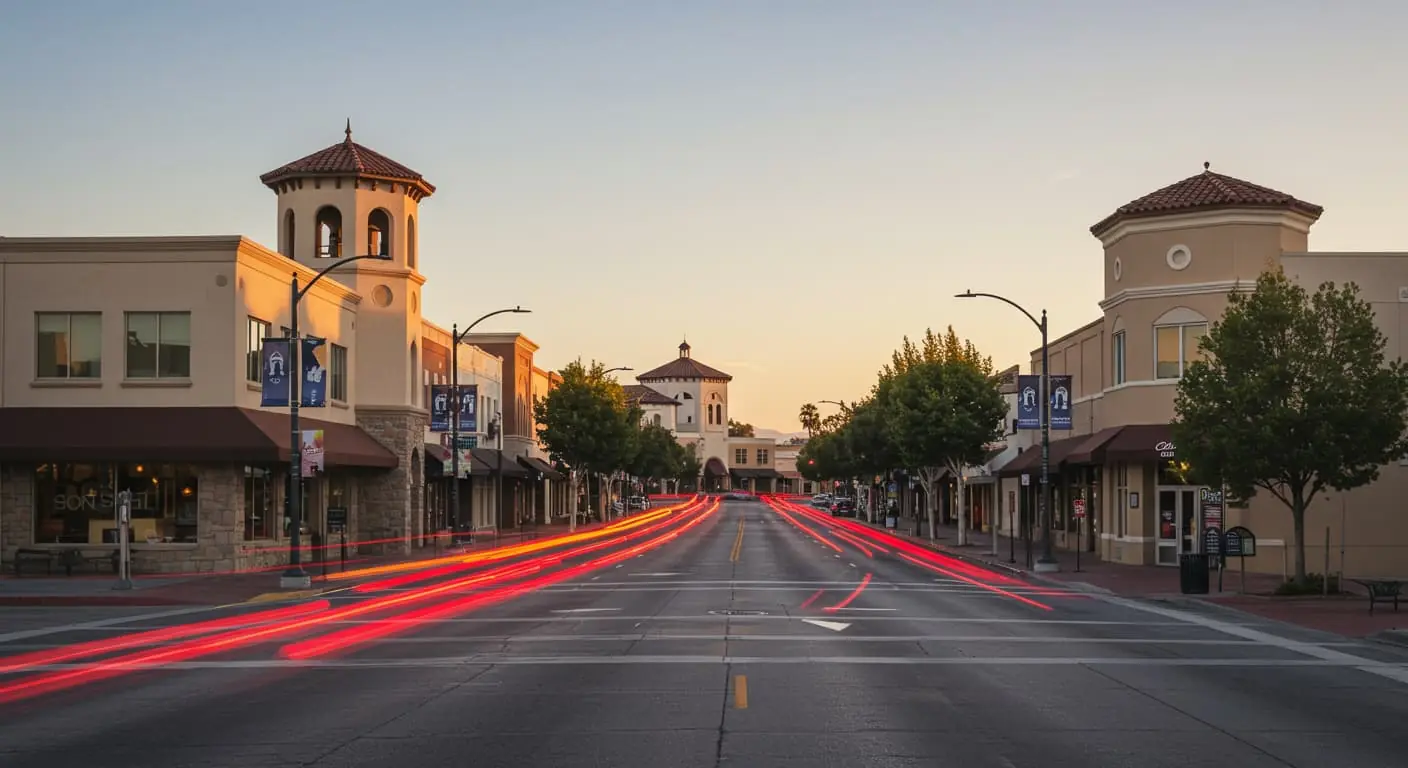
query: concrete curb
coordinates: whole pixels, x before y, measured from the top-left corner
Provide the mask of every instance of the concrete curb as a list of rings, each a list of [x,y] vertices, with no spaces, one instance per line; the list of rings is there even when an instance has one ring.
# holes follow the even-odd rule
[[[1384,630],[1370,635],[1365,639],[1380,643],[1394,646],[1400,648],[1408,648],[1408,630],[1390,629],[1392,630]]]

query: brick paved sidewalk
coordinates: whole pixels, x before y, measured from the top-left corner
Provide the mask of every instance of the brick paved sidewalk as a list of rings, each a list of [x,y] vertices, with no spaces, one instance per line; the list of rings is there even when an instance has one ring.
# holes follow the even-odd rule
[[[1244,594],[1240,572],[1232,568],[1223,574],[1223,591],[1218,591],[1217,573],[1212,573],[1211,593],[1204,596],[1181,595],[1177,567],[1123,565],[1100,561],[1091,553],[1083,553],[1077,572],[1074,552],[1055,551],[1061,570],[1055,573],[1034,574],[1026,569],[1025,543],[998,536],[997,555],[992,554],[992,538],[988,533],[970,532],[968,546],[958,547],[956,528],[940,526],[932,546],[953,556],[1004,572],[1018,572],[1030,580],[1135,598],[1172,597],[1205,601],[1269,619],[1349,637],[1360,638],[1408,630],[1408,609],[1395,614],[1391,605],[1378,604],[1370,616],[1367,598],[1363,593],[1323,597],[1278,597],[1270,595],[1282,581],[1280,575],[1247,573]],[[910,528],[902,527],[891,532],[925,545],[930,543],[927,537],[915,536]],[[1033,558],[1040,556],[1039,543],[1033,543]]]

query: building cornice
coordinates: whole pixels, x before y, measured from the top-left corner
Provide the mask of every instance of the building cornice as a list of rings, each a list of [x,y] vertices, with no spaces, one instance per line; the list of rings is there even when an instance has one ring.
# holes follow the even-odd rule
[[[1116,223],[1098,237],[1105,249],[1110,248],[1129,235],[1229,225],[1256,225],[1284,227],[1302,234],[1308,234],[1316,218],[1294,211],[1281,209],[1275,210],[1252,208],[1232,208],[1220,210],[1127,219]]]
[[[277,253],[250,239],[241,237],[238,243],[236,259],[245,265],[271,276],[286,280],[296,271],[299,276],[300,285],[305,285],[314,278],[317,272],[308,267]],[[339,281],[331,274],[318,281],[312,293],[329,295],[335,299],[355,305],[360,304],[361,296],[352,289]]]
[[[1212,282],[1140,287],[1124,289],[1106,298],[1099,303],[1100,308],[1106,312],[1128,301],[1145,299],[1166,298],[1215,294],[1226,294],[1236,291],[1249,291],[1255,288],[1255,280],[1234,279]]]

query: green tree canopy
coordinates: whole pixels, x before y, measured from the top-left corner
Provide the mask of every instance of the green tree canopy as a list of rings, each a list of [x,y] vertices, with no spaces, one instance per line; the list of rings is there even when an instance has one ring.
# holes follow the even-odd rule
[[[652,424],[647,424],[641,428],[634,441],[636,449],[632,460],[626,468],[629,473],[635,476],[655,480],[678,478],[683,460],[683,448],[667,428]]]
[[[1305,513],[1315,495],[1325,489],[1348,490],[1374,481],[1381,466],[1408,453],[1408,369],[1401,360],[1385,360],[1386,339],[1376,324],[1373,308],[1359,297],[1356,285],[1322,284],[1312,296],[1278,269],[1259,276],[1254,292],[1231,294],[1225,315],[1211,327],[1202,344],[1204,359],[1192,362],[1179,382],[1175,406],[1174,436],[1177,454],[1203,483],[1224,483],[1233,494],[1246,498],[1263,489],[1290,509],[1296,538],[1295,577],[1305,583]]]
[[[608,473],[625,468],[636,454],[635,438],[639,432],[640,410],[627,403],[623,390],[619,384],[606,376],[604,365],[593,362],[589,368],[577,360],[561,369],[562,382],[534,404],[534,417],[540,425],[538,434],[551,456],[576,470],[598,473]]]
[[[801,408],[799,414],[799,421],[804,431],[811,437],[818,433],[821,428],[821,420],[818,409],[814,403],[806,403]]]

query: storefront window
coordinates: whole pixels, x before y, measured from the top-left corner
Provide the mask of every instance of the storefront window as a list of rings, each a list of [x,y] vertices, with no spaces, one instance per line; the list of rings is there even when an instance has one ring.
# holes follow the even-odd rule
[[[266,467],[245,466],[244,471],[244,507],[245,513],[244,536],[245,540],[271,539],[275,537],[277,517],[275,507],[279,482],[275,480],[273,470]]]
[[[97,464],[46,464],[37,466],[35,474],[35,543],[114,544],[118,541],[116,514],[118,492],[126,490],[132,493],[131,521],[133,543],[195,543],[198,529],[198,482],[196,468],[186,465],[136,463],[119,465]]]

